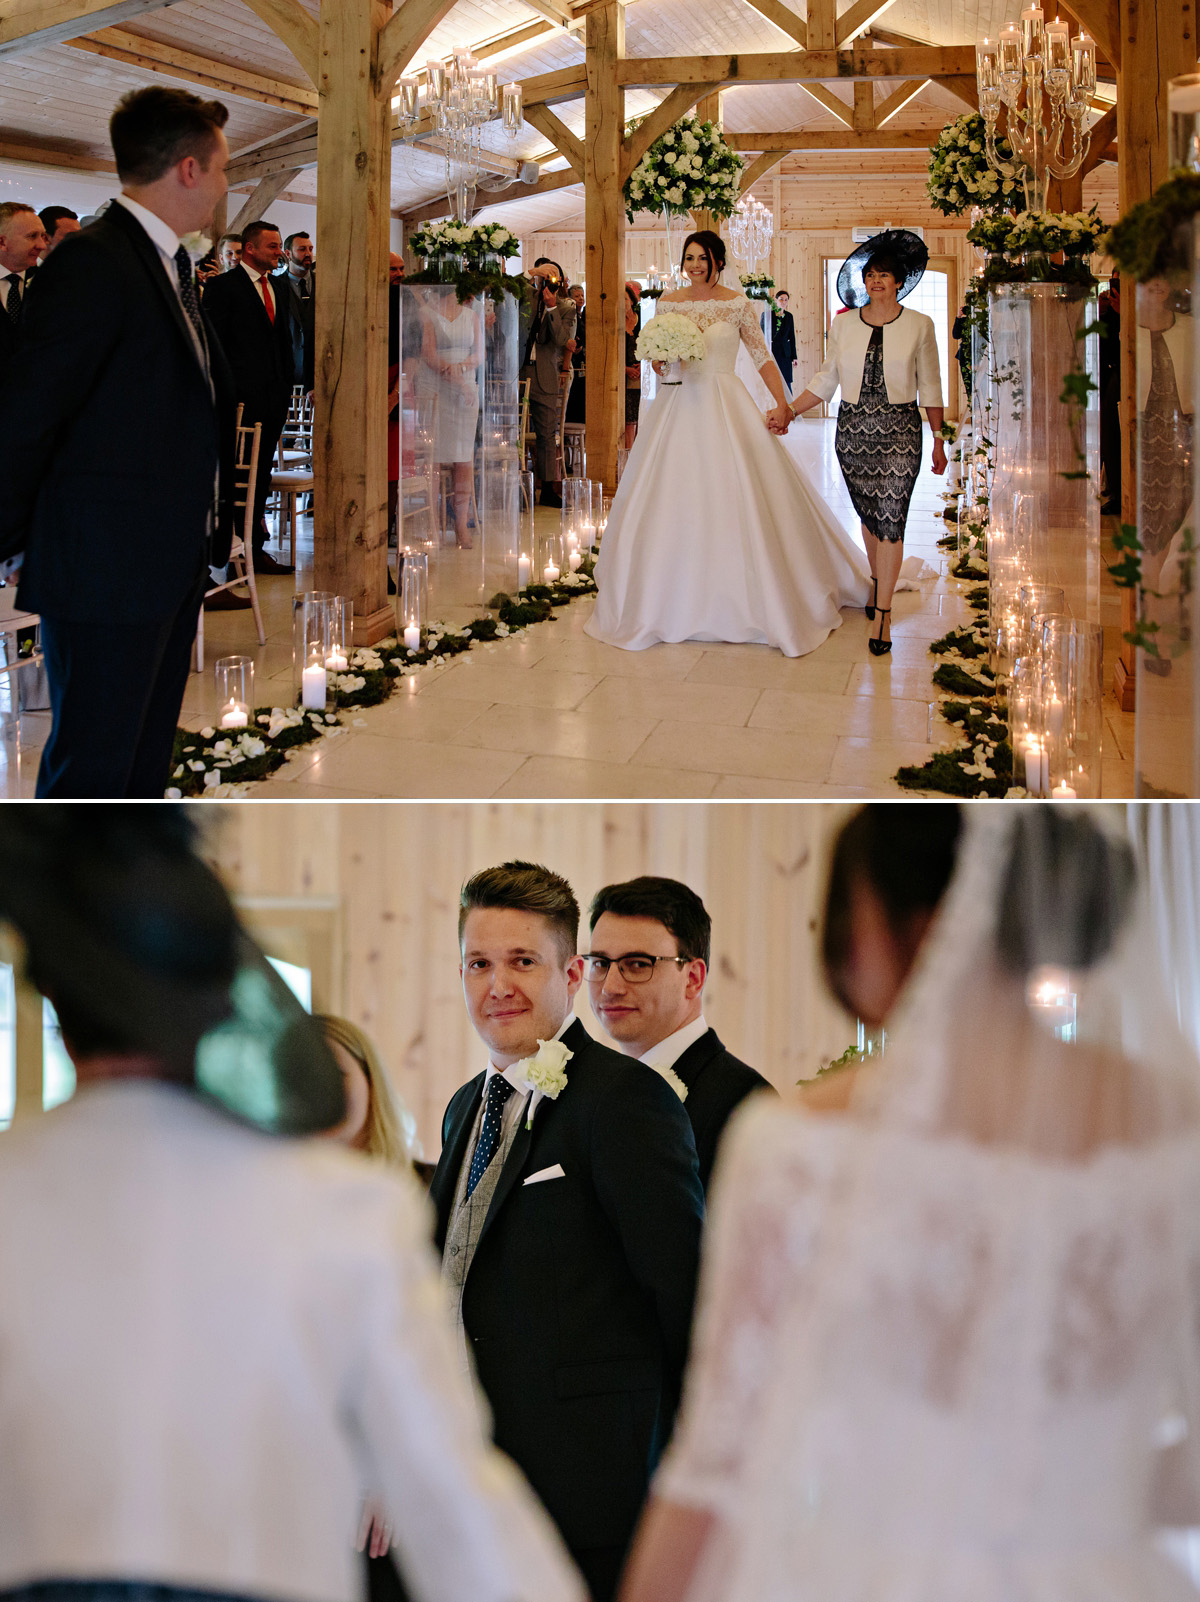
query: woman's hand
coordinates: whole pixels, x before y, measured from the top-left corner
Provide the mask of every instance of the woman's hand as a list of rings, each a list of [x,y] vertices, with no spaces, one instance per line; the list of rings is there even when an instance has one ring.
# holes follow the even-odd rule
[[[947,467],[947,460],[944,440],[936,436],[933,443],[932,464],[932,470],[935,475],[945,474]]]
[[[656,375],[660,377],[664,374],[666,364],[656,360],[651,363],[652,368]],[[632,369],[627,369],[627,370],[632,377]]]
[[[776,406],[766,414],[766,423],[772,433],[781,436],[787,433],[792,417],[791,407],[785,402]]]
[[[356,1544],[358,1552],[366,1551],[371,1558],[383,1557],[390,1550],[392,1531],[379,1504],[369,1498],[364,1505]]]

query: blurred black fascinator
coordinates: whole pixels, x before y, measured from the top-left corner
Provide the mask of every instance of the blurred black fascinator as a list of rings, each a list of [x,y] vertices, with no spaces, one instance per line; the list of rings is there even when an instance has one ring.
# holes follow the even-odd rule
[[[241,926],[228,893],[195,849],[195,830],[184,807],[44,804],[13,805],[0,811],[0,919],[16,931],[29,981],[54,1004],[65,1035],[78,1051],[148,1055],[162,1062],[164,1076],[199,1091],[255,1127],[281,1134],[303,1135],[334,1127],[344,1116],[344,1081],[319,1029]]]
[[[873,236],[848,256],[839,271],[836,290],[846,308],[860,308],[868,304],[869,298],[862,276],[873,261],[896,277],[898,298],[902,300],[920,283],[928,264],[928,248],[913,231],[902,229],[887,229]]]

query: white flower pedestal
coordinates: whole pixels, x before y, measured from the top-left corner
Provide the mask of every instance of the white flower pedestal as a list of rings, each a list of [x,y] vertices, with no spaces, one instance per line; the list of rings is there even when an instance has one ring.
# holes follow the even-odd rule
[[[994,472],[990,498],[989,562],[993,621],[1014,610],[1022,583],[1058,586],[1063,592],[1066,614],[1081,621],[1100,623],[1099,415],[1096,391],[1082,416],[1061,401],[1065,376],[1081,363],[1096,381],[1098,373],[1098,336],[1077,337],[1095,319],[1094,291],[1078,284],[1038,282],[994,285],[989,295]]]
[[[518,303],[508,294],[481,296],[460,305],[454,285],[405,285],[401,297],[401,365],[399,467],[400,544],[428,555],[430,616],[441,618],[486,605],[498,591],[515,596],[518,586],[520,484]]]

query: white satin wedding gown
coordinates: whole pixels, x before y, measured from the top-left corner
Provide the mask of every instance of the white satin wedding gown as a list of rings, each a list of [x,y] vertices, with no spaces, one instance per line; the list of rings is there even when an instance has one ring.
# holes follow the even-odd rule
[[[595,573],[599,594],[585,631],[602,641],[636,651],[664,641],[688,640],[763,643],[794,657],[814,650],[841,623],[841,607],[862,608],[870,598],[869,568],[862,547],[842,527],[778,438],[771,435],[734,366],[742,343],[757,369],[770,358],[755,309],[748,298],[660,302],[660,312],[681,313],[695,321],[705,336],[705,360],[685,366],[679,386],[663,386],[645,416],[613,503]]]

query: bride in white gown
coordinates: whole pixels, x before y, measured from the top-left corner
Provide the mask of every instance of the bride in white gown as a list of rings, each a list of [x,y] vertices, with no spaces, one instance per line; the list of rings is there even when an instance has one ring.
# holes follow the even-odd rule
[[[632,1558],[621,1602],[1193,1602],[1197,1591],[1157,1545],[1156,1525],[1200,1525],[1200,1070],[1164,988],[1146,885],[1137,886],[1118,820],[1049,806],[970,810],[950,887],[918,953],[875,1082],[860,1081],[850,1113],[823,1117],[752,1101],[733,1123],[717,1162],[693,1348],[680,1421]],[[861,858],[847,897],[853,930],[836,973],[842,995],[867,997],[897,958],[878,932],[892,919],[874,860]],[[902,852],[889,872],[893,887],[907,883]]]
[[[734,371],[739,349],[744,344],[782,414],[786,409],[782,380],[766,346],[752,302],[718,284],[725,248],[718,235],[690,234],[682,260],[692,288],[659,300],[659,312],[680,313],[694,320],[705,336],[705,359],[684,367],[682,384],[661,387],[641,426],[611,509],[595,573],[599,594],[586,632],[600,640],[629,649],[642,649],[659,642],[689,640],[766,643],[793,657],[813,651],[841,621],[841,607],[863,608],[872,593],[865,551],[843,528],[778,438],[770,434],[746,387]]]

